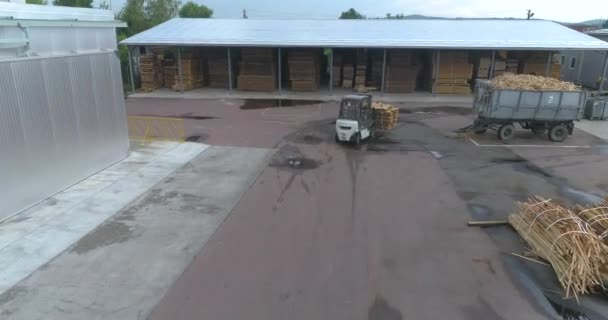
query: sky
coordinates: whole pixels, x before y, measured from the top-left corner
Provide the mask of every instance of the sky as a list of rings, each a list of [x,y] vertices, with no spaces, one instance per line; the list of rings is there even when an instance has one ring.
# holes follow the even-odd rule
[[[574,2],[563,2],[552,0],[510,0],[506,1],[476,0],[381,0],[372,1],[366,0],[251,0],[194,0],[194,2],[208,6],[214,10],[214,18],[241,18],[243,8],[247,11],[249,18],[266,19],[274,18],[279,19],[333,19],[338,17],[340,13],[352,7],[368,17],[383,17],[386,13],[420,14],[424,15],[448,17],[505,17],[526,18],[526,9],[531,9],[535,14],[535,18],[561,21],[566,22],[579,22],[593,19],[604,18],[608,16],[608,2],[604,0],[578,0]],[[126,0],[112,0],[112,9],[118,12]]]

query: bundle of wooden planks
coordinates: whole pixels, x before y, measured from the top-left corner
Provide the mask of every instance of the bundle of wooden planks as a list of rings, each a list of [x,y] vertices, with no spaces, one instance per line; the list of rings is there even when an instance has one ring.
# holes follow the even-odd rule
[[[319,88],[320,76],[320,60],[321,52],[316,49],[290,49],[287,57],[289,77],[292,90],[297,91],[314,91]]]
[[[549,58],[550,52],[535,52],[527,55],[523,60],[522,72],[520,73],[527,74],[538,75],[545,76],[547,69],[547,63],[550,62],[549,73],[548,76],[553,78],[560,79],[561,77],[561,67],[558,55],[552,55],[549,62]]]
[[[382,84],[382,74],[383,56],[382,52],[375,52],[370,55],[371,63],[371,70],[370,74],[369,85],[375,87],[380,88]]]
[[[163,82],[161,69],[162,70],[161,60],[157,58],[156,54],[142,54],[139,58],[139,63],[141,82],[141,89],[146,92],[153,91],[161,87]]]
[[[215,48],[207,48],[204,53],[207,61],[207,68],[206,72],[207,76],[207,80],[209,87],[214,88],[228,88],[229,84],[228,61],[227,52],[225,49]],[[232,68],[232,72],[234,76],[237,67],[235,63],[234,64],[235,59],[231,57]]]
[[[433,63],[433,72],[436,76],[435,80],[436,84],[435,89],[438,94],[471,94],[470,81],[473,75],[473,64],[469,63],[469,57],[467,51],[441,51],[439,58],[439,66],[436,62],[437,60],[434,56]]]
[[[376,128],[384,130],[389,130],[395,127],[397,123],[399,114],[399,109],[392,105],[379,102],[372,102],[372,109]]]
[[[416,62],[412,52],[404,50],[392,50],[388,52],[388,63],[385,72],[385,89],[387,92],[402,93],[407,93],[414,92],[419,71],[419,67]]]
[[[273,50],[270,48],[241,48],[241,55],[240,72],[238,78],[238,90],[251,91],[270,92],[274,91],[276,86],[275,73],[275,65],[273,57]]]
[[[608,280],[608,270],[606,266],[608,262],[608,247],[605,242],[606,237],[607,217],[606,202],[595,207],[585,207],[577,206],[573,209],[567,208],[552,200],[539,197],[534,197],[525,202],[518,203],[516,212],[510,215],[508,219],[510,223],[530,246],[533,253],[548,261],[554,269],[567,297],[594,292],[599,287]]]
[[[339,52],[335,51],[334,52],[333,56],[332,69],[332,85],[333,87],[337,87],[341,86],[342,82],[342,56]]]
[[[190,90],[202,87],[205,81],[204,70],[204,57],[198,48],[188,48],[182,50],[181,57],[181,66],[182,74],[180,83],[179,68],[180,62],[173,60],[163,67],[164,86],[172,89],[176,91],[180,91],[183,84],[183,90]]]
[[[357,58],[356,62],[355,77],[354,83],[355,87],[366,86],[367,80],[367,49],[358,49],[356,54]]]

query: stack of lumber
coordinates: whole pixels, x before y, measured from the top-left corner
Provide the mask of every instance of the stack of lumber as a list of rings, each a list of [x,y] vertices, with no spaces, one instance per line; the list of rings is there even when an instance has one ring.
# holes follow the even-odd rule
[[[539,75],[546,75],[546,71],[548,59],[549,52],[535,52],[530,54],[525,58],[523,62],[522,73],[526,74]],[[559,60],[552,57],[550,65],[549,75],[548,76],[553,78],[560,79],[561,67]]]
[[[548,261],[556,272],[559,281],[565,291],[566,297],[589,293],[593,292],[608,280],[608,270],[605,265],[608,261],[608,247],[605,243],[606,211],[606,203],[598,205],[594,208],[586,208],[578,206],[572,209],[563,206],[554,201],[535,197],[526,202],[518,203],[516,212],[510,215],[508,219],[510,223],[530,246],[533,253]]]
[[[345,88],[352,88],[353,86],[354,77],[355,73],[354,64],[345,61],[343,64],[342,69],[342,87]]]
[[[516,75],[514,74],[505,74],[505,75],[494,78],[491,82],[492,87],[498,89],[519,90],[542,91],[580,91],[581,88],[572,83],[558,80],[554,78],[523,74]]]
[[[207,79],[209,87],[216,88],[229,88],[229,83],[228,66],[227,51],[224,49],[214,48],[210,48],[206,50],[207,68]],[[234,63],[232,63],[233,73],[234,75],[234,70],[236,67]]]
[[[435,87],[436,93],[443,94],[471,94],[470,81],[473,75],[473,64],[470,64],[468,54],[466,51],[442,51],[440,54],[439,65],[435,64],[437,59],[433,59],[433,70],[435,71],[439,68],[438,72],[434,73],[436,76],[436,85]]]
[[[510,73],[515,74],[519,73],[519,60],[517,59],[510,58],[506,60],[505,74],[506,73]]]
[[[506,60],[498,59],[496,59],[494,66],[493,77],[500,76],[504,75],[506,72],[506,67],[507,63]]]
[[[375,87],[380,88],[382,84],[381,82],[382,80],[382,73],[383,57],[382,53],[378,52],[379,53],[373,54],[371,56],[371,70],[370,74],[369,85]]]
[[[477,79],[488,79],[490,76],[490,71],[492,68],[492,58],[484,56],[480,58],[476,76]],[[494,68],[492,74],[493,77],[500,76],[504,74],[506,70],[506,61],[500,58],[496,54],[494,64]]]
[[[399,109],[392,105],[379,102],[372,102],[372,109],[376,127],[382,130],[389,130],[395,127],[397,123],[399,114]]]
[[[139,59],[139,63],[141,82],[141,89],[146,92],[153,91],[161,87],[163,83],[162,74],[161,70],[162,70],[161,60],[156,58],[158,57],[154,54],[142,54]]]
[[[167,61],[165,65],[163,67],[163,87],[168,88],[173,88],[173,87],[175,83],[176,79],[178,79],[178,70],[177,66],[174,61]]]
[[[341,86],[342,78],[342,56],[334,51],[333,59],[332,64],[332,86],[335,87]]]
[[[292,90],[297,91],[314,91],[319,88],[320,76],[320,52],[315,49],[293,49],[288,52],[287,60],[288,64],[289,78]]]
[[[203,60],[201,56],[201,52],[195,48],[183,49],[181,56],[181,61],[183,90],[190,90],[202,87],[204,82],[203,64]],[[164,86],[179,92],[181,89],[179,71],[179,62],[173,61],[171,65],[167,65],[163,68]]]
[[[364,49],[358,49],[357,52],[356,70],[355,75],[355,87],[364,86],[366,85],[367,81],[367,51]]]
[[[271,92],[275,90],[276,81],[275,80],[275,65],[273,57],[273,52],[271,48],[241,48],[241,55],[240,72],[238,78],[238,90],[249,91]]]
[[[387,60],[388,60],[385,72],[385,91],[395,93],[407,93],[415,91],[417,77],[418,77],[419,68],[415,63],[414,55],[410,52],[405,50],[392,50],[387,53]]]

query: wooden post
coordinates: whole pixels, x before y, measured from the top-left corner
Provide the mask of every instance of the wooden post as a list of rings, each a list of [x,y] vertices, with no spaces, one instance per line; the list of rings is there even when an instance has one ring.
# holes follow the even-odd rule
[[[383,51],[383,61],[382,70],[381,89],[381,94],[383,94],[385,89],[385,82],[386,64],[386,48],[384,48]]]
[[[182,49],[180,48],[178,48],[178,71],[180,86],[180,91],[183,95],[184,90],[183,79],[183,72],[181,56]]]

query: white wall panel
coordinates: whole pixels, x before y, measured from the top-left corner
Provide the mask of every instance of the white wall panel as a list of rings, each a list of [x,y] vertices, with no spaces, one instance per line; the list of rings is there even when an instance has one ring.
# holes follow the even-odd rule
[[[0,220],[5,218],[69,186],[126,157],[128,146],[124,100],[118,59],[113,52],[85,55],[0,62],[0,149],[0,180]]]

